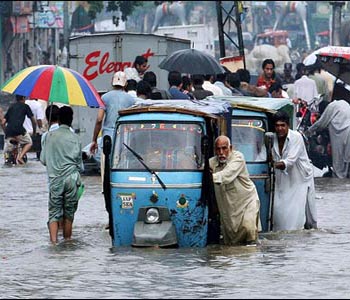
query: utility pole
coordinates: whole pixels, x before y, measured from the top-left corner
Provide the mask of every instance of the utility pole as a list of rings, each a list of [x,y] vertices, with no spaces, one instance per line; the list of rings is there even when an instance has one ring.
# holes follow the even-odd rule
[[[64,1],[63,10],[64,16],[64,47],[66,47],[67,53],[67,67],[69,67],[69,38],[70,34],[69,25],[69,17],[68,2],[70,1]]]
[[[218,30],[220,50],[220,56],[221,58],[226,56],[225,49],[225,37],[238,49],[239,55],[242,57],[244,68],[246,68],[243,39],[241,23],[241,16],[244,10],[242,1],[233,1],[233,4],[228,12],[223,6],[222,1],[216,1],[216,5],[218,24]],[[232,39],[229,32],[225,30],[225,25],[228,24],[230,29],[232,22],[236,28],[238,43]],[[225,13],[225,17],[223,16],[223,12]]]
[[[342,6],[346,5],[345,4],[345,1],[331,1],[329,2],[332,7],[332,37],[331,44],[335,46],[340,46],[341,44],[340,40],[341,22],[341,14]]]
[[[5,62],[4,56],[6,55],[6,51],[7,50],[3,49],[3,20],[6,20],[7,16],[8,18],[10,14],[10,4],[12,7],[12,3],[10,2],[0,1],[0,86],[2,86],[4,79],[4,69],[3,71],[4,65],[4,60]]]
[[[218,24],[218,31],[219,43],[220,53],[220,57],[224,57],[226,56],[225,49],[224,35],[222,18],[222,14],[221,1],[216,1],[217,18]]]

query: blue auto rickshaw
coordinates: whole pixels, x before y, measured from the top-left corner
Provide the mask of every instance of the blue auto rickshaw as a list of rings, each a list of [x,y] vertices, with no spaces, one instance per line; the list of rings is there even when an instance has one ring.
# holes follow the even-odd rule
[[[213,155],[213,146],[215,138],[221,134],[227,134],[232,107],[226,102],[220,102],[177,100],[153,100],[144,102],[140,105],[120,111],[120,116],[117,122],[113,144],[108,136],[104,138],[104,150],[106,165],[104,184],[104,194],[110,221],[110,232],[113,246],[131,246],[147,247],[151,246],[168,247],[172,246],[185,247],[205,247],[211,240],[218,239],[219,229],[213,230],[215,219],[210,212],[215,211],[209,182],[211,177],[208,162],[209,157]]]
[[[219,135],[224,134],[230,137],[235,148],[243,153],[251,177],[256,185],[260,200],[260,217],[263,233],[272,230],[273,216],[274,175],[270,153],[272,145],[272,134],[273,128],[272,115],[279,110],[285,110],[291,117],[291,123],[295,122],[293,105],[289,99],[258,98],[248,97],[227,97],[221,96],[193,102],[187,100],[145,101],[135,107],[120,111],[120,117],[117,122],[113,145],[108,137],[104,139],[104,152],[106,156],[106,167],[104,185],[104,194],[110,219],[110,233],[114,246],[155,246],[204,247],[210,243],[219,243],[220,228],[219,217],[208,164],[208,158],[214,155],[214,140]]]
[[[259,195],[260,203],[260,216],[262,231],[266,232],[273,229],[273,216],[274,176],[271,158],[269,154],[271,150],[274,127],[272,120],[273,114],[280,110],[286,111],[290,117],[291,129],[295,121],[294,107],[290,99],[278,98],[244,97],[234,96],[232,97],[222,96],[220,97],[213,97],[207,98],[213,101],[224,101],[230,103],[232,110],[231,127],[230,134],[232,145],[244,155],[249,173],[256,186]]]

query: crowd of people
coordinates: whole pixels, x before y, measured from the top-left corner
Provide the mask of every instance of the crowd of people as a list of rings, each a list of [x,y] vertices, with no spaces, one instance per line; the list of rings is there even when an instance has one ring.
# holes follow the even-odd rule
[[[276,74],[274,61],[270,59],[263,60],[262,71],[255,83],[251,83],[251,73],[243,68],[231,73],[227,68],[223,74],[202,74],[184,75],[177,71],[170,71],[168,75],[168,89],[159,89],[155,72],[150,71],[147,59],[139,55],[135,60],[133,68],[117,72],[113,75],[111,83],[112,88],[101,97],[106,106],[99,108],[90,149],[91,153],[95,153],[98,149],[97,139],[102,131],[102,137],[108,135],[112,137],[119,110],[132,106],[140,99],[176,99],[199,100],[211,96],[244,96],[286,98],[291,99],[296,108],[303,105],[310,107],[314,105],[321,109],[320,94],[323,102],[322,115],[306,133],[308,136],[320,128],[329,127],[332,145],[333,167],[335,176],[342,178],[349,176],[350,148],[350,110],[349,103],[340,97],[335,99],[332,90],[333,86],[318,62],[308,67],[301,63],[296,66],[297,73],[293,76],[293,64],[285,63],[283,74]],[[288,115],[278,112],[274,119],[275,130],[272,151],[276,179],[275,183],[274,230],[293,230],[317,228],[313,167],[308,156],[302,134],[289,127],[290,121]],[[57,242],[58,229],[62,226],[64,238],[70,239],[72,232],[72,225],[78,202],[78,191],[82,183],[79,173],[81,169],[81,145],[77,136],[71,128],[73,113],[71,107],[51,107],[46,110],[46,117],[50,120],[49,129],[42,137],[42,149],[40,159],[47,169],[49,180],[49,217],[48,226],[52,244]],[[210,159],[210,165],[221,222],[224,243],[229,245],[257,243],[260,228],[259,211],[260,204],[258,194],[253,182],[249,177],[243,154],[236,150],[227,136],[219,136],[215,142],[215,156]],[[16,95],[17,100],[5,114],[0,110],[0,120],[7,140],[14,138],[24,145],[22,153],[17,159],[19,164],[24,164],[23,157],[29,150],[32,144],[31,136],[35,135],[37,127],[42,128],[43,113],[38,112],[36,100],[25,100],[24,96]],[[104,159],[101,155],[101,178],[104,179]],[[5,149],[11,146],[7,141]]]

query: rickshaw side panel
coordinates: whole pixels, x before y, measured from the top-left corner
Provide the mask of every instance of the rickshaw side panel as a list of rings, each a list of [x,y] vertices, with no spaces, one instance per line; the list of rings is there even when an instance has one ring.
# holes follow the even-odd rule
[[[252,175],[250,176],[254,183],[256,187],[259,196],[260,204],[260,219],[262,228],[261,228],[263,232],[267,232],[269,230],[270,212],[269,207],[270,209],[270,200],[269,183],[270,181],[268,177],[267,172],[264,177],[264,175],[260,176],[256,176]],[[253,172],[249,171],[249,167],[248,166],[248,170],[250,174],[253,174]]]

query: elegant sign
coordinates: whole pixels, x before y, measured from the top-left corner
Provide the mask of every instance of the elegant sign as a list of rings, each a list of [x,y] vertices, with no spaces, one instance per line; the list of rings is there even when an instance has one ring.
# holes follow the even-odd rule
[[[105,73],[110,73],[112,74],[118,71],[124,71],[125,68],[132,67],[133,62],[129,61],[124,62],[120,61],[110,61],[111,54],[108,52],[103,53],[99,50],[88,53],[85,59],[86,66],[83,72],[83,76],[90,81],[101,75]],[[154,55],[150,48],[145,53],[141,55],[148,59],[149,57]]]

